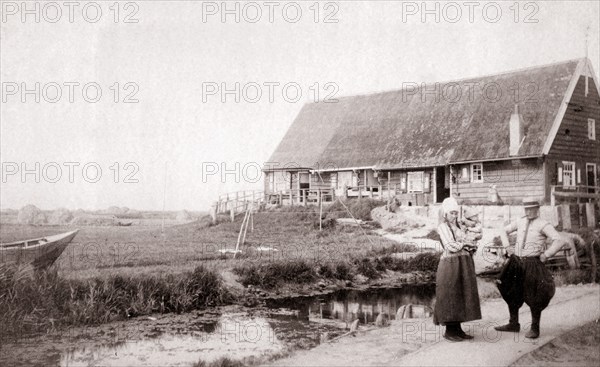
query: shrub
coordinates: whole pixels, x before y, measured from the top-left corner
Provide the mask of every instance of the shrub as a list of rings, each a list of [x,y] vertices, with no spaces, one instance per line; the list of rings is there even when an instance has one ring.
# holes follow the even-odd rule
[[[352,280],[353,276],[350,265],[346,263],[342,262],[336,264],[335,269],[335,278],[341,280]]]
[[[408,273],[414,271],[423,271],[436,272],[441,254],[442,253],[421,253],[411,258],[405,259],[386,256],[381,259],[382,264],[388,269],[401,272]]]
[[[390,246],[383,247],[376,249],[371,250],[366,254],[369,256],[375,256],[388,255],[396,253],[415,252],[419,249],[414,244],[410,243],[395,243]]]
[[[364,258],[361,260],[358,259],[354,261],[357,268],[357,272],[361,274],[370,279],[376,279],[380,278],[380,275],[376,268],[375,264],[373,264],[369,258]]]
[[[274,288],[283,282],[300,284],[313,282],[317,277],[315,270],[305,260],[291,260],[293,261],[276,262],[265,264],[260,264],[248,266],[240,266],[233,269],[234,273],[240,276],[240,280],[243,285],[252,285],[264,288]]]
[[[318,275],[325,279],[348,280],[353,280],[352,268],[348,263],[344,262],[339,262],[335,264],[329,264],[320,265],[318,269]]]
[[[194,367],[244,367],[245,365],[242,361],[236,360],[231,359],[227,357],[223,357],[211,362],[206,362],[201,360],[192,366]]]

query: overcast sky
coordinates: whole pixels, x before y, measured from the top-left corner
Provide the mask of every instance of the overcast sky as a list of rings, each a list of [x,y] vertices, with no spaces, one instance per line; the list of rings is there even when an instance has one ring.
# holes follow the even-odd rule
[[[335,97],[401,88],[403,84],[454,80],[584,57],[586,32],[589,40],[588,53],[597,75],[600,66],[598,1],[583,1],[485,2],[428,2],[425,20],[421,2],[380,1],[284,2],[228,2],[226,14],[220,2],[160,1],[111,2],[75,2],[70,8],[60,3],[27,2],[29,13],[23,11],[22,2],[2,2],[0,58],[2,89],[0,150],[3,174],[0,190],[0,206],[4,209],[33,204],[43,209],[66,208],[102,209],[112,205],[141,209],[162,209],[166,171],[166,210],[207,210],[218,194],[248,188],[262,189],[262,179],[256,169],[267,161],[304,103]],[[232,172],[223,179],[219,173],[202,178],[202,171],[226,168],[234,173],[236,161],[240,163],[238,178]],[[234,94],[223,95],[223,87],[233,90],[239,82],[239,102]],[[33,172],[23,176],[23,168]]]

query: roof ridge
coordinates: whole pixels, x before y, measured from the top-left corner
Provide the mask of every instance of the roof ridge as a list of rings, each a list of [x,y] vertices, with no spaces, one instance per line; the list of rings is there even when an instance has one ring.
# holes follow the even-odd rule
[[[433,84],[444,84],[470,81],[472,80],[504,75],[519,73],[530,70],[541,69],[568,63],[585,61],[586,57],[577,58],[546,64],[526,67],[512,70],[496,73],[487,74],[478,76],[443,81],[439,81],[424,83],[425,86],[430,86]],[[400,92],[406,90],[404,87],[400,89],[392,89],[366,93],[356,94],[344,96],[338,96],[337,99],[346,99],[351,98],[372,96],[396,92]]]

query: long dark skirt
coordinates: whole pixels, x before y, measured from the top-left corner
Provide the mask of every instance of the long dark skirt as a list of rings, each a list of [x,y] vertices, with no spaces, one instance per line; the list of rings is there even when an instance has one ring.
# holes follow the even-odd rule
[[[551,274],[542,262],[536,257],[526,257],[520,258],[512,254],[499,277],[500,283],[498,288],[503,298],[510,307],[515,308],[520,308],[525,302],[533,310],[542,310],[546,308],[555,293],[555,285]]]
[[[462,251],[460,254],[442,258],[438,266],[436,278],[436,301],[433,320],[436,325],[454,322],[464,322],[474,320],[481,319],[481,311],[474,266],[472,258],[466,251]]]

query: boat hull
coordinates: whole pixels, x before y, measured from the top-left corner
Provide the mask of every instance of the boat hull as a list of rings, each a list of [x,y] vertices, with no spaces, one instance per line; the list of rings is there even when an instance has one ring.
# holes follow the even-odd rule
[[[52,265],[59,257],[78,232],[78,230],[58,235],[45,237],[45,238],[0,245],[0,263],[5,264],[9,264],[24,265],[28,264],[37,270],[42,270]],[[37,244],[29,246],[25,245],[32,242],[38,242]]]

